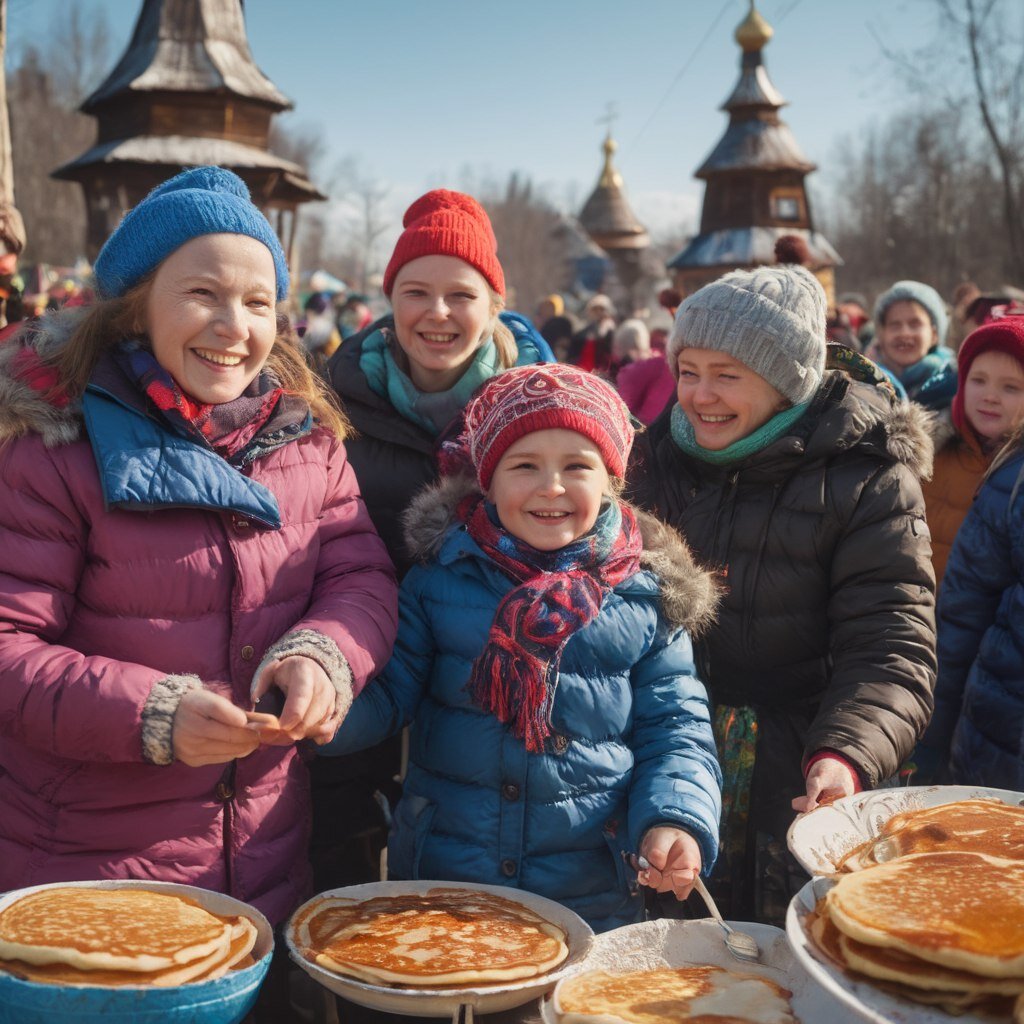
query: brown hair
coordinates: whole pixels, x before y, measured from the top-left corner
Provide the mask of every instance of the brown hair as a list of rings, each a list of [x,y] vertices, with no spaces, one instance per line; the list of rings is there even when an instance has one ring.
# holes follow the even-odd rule
[[[146,341],[147,304],[152,278],[152,274],[120,297],[97,302],[86,311],[74,329],[69,340],[53,358],[52,363],[58,371],[59,382],[55,389],[74,398],[82,394],[101,356],[120,342],[132,339]],[[351,432],[351,428],[331,389],[308,365],[287,317],[279,313],[277,317],[277,334],[265,366],[286,392],[306,401],[315,420],[342,442]]]

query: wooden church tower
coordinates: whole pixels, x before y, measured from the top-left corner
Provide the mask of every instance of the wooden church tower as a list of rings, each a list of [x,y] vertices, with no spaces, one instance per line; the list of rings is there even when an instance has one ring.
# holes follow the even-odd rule
[[[774,32],[750,1],[750,12],[734,33],[742,52],[740,79],[723,106],[730,118],[728,129],[694,176],[707,182],[699,233],[667,264],[677,289],[686,295],[729,270],[775,263],[774,246],[779,237],[793,234],[804,239],[811,259],[810,269],[818,276],[832,305],[834,301],[834,267],[842,261],[830,243],[814,229],[804,178],[816,168],[804,155],[787,125],[779,118],[779,111],[786,103],[770,81],[761,54]]]
[[[53,172],[54,177],[79,182],[84,191],[88,218],[86,249],[91,260],[125,213],[159,183],[189,166],[217,164],[235,171],[248,185],[255,203],[263,209],[280,236],[292,263],[298,207],[307,201],[324,199],[299,165],[268,152],[271,118],[293,105],[257,67],[248,46],[241,0],[144,0],[129,46],[109,76],[83,103],[81,109],[98,120],[98,142],[81,156]]]

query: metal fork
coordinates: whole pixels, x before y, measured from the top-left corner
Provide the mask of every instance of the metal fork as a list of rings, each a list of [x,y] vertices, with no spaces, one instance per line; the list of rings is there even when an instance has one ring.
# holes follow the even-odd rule
[[[694,882],[694,888],[704,901],[713,918],[724,931],[726,948],[736,959],[748,962],[760,962],[760,950],[755,939],[749,934],[737,931],[724,920],[711,895],[697,873]],[[639,871],[648,871],[652,869],[650,862],[640,854],[634,857]]]

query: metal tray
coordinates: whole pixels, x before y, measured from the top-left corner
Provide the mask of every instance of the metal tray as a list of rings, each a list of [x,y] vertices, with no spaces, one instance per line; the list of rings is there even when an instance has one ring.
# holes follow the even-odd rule
[[[569,955],[557,969],[541,976],[505,984],[440,990],[377,986],[328,971],[305,959],[298,950],[294,937],[293,921],[311,901],[298,909],[286,925],[285,937],[292,959],[311,977],[337,995],[368,1008],[402,1015],[458,1018],[462,1008],[479,1013],[493,1013],[518,1007],[536,998],[554,986],[561,977],[576,970],[588,954],[594,941],[593,931],[577,914],[558,903],[526,891],[509,887],[446,881],[389,881],[339,888],[318,895],[315,900],[334,896],[358,900],[409,894],[423,895],[435,888],[458,888],[489,893],[520,903],[565,930]],[[467,1012],[466,1019],[472,1020],[472,1012]]]

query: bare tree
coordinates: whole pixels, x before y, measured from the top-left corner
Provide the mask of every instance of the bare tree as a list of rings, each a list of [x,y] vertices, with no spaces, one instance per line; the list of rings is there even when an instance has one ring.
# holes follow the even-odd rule
[[[480,198],[490,217],[498,243],[498,253],[506,279],[509,305],[530,316],[540,299],[551,292],[563,290],[569,283],[569,261],[564,237],[555,233],[561,219],[554,207],[535,192],[531,182],[512,172],[503,188],[484,185],[480,191]]]
[[[349,281],[361,292],[368,292],[373,277],[383,269],[379,243],[392,227],[387,208],[390,186],[378,182],[373,175],[364,171],[355,158],[348,158],[340,164],[335,174],[336,188],[345,236],[341,248],[350,257]]]

